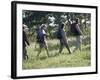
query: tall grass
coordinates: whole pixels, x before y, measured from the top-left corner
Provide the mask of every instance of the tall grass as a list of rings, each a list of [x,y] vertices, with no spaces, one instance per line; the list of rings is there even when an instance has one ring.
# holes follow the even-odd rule
[[[29,56],[29,59],[25,61],[24,60],[22,65],[23,69],[33,69],[48,68],[52,68],[67,67],[79,67],[90,66],[91,64],[91,55],[90,48],[90,44],[84,45],[82,43],[82,49],[81,51],[79,50],[76,51],[71,54],[68,54],[68,52],[66,48],[64,48],[62,53],[59,55],[57,55],[59,50],[59,41],[57,40],[53,40],[51,41],[52,40],[48,41],[49,49],[50,58],[49,56],[48,58],[45,50],[44,48],[41,53],[41,55],[40,53],[38,60],[36,57],[39,49],[39,45],[34,42],[35,43],[30,43],[32,44],[28,47],[27,48],[27,52]],[[73,46],[69,47],[72,49],[73,49]]]

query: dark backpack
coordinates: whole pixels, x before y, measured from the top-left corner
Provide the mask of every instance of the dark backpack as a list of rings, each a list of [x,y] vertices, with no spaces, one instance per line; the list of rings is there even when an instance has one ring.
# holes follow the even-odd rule
[[[56,33],[57,39],[62,39],[61,30],[62,29],[58,29]]]
[[[77,29],[76,28],[77,24],[76,23],[72,23],[74,24],[71,24],[70,30],[73,35],[81,35],[81,31]]]
[[[70,31],[73,33],[77,32],[76,31],[76,23],[72,23],[74,24],[71,24]]]
[[[44,35],[42,31],[38,31],[37,36],[37,42],[42,42],[43,44],[44,40]]]

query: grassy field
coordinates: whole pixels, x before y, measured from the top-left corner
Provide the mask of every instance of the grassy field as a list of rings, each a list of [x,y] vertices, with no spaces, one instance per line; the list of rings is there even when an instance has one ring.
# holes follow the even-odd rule
[[[38,44],[34,43],[31,43],[31,45],[27,47],[27,52],[29,56],[29,59],[27,61],[23,61],[22,67],[24,68],[22,69],[33,69],[48,68],[52,68],[67,67],[79,67],[90,66],[91,64],[91,59],[90,48],[90,44],[82,44],[82,49],[81,51],[79,50],[76,51],[71,54],[68,54],[68,52],[66,48],[64,48],[62,53],[59,55],[57,55],[59,50],[58,40],[51,40],[53,41],[48,41],[49,49],[50,58],[49,56],[48,58],[45,50],[46,49],[43,49],[38,59],[36,59],[36,58],[39,48]],[[74,47],[69,43],[69,45],[71,49],[72,51]]]

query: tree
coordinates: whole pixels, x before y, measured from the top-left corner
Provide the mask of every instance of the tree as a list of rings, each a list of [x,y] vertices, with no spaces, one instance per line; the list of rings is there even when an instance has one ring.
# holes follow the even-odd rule
[[[90,27],[88,27],[92,25],[90,25],[91,23],[91,15],[88,13],[81,13],[67,12],[56,12],[42,11],[35,11],[27,10],[23,10],[23,24],[26,24],[29,28],[30,35],[35,36],[36,29],[42,24],[46,24],[47,25],[47,29],[49,31],[47,31],[50,39],[51,38],[55,38],[54,36],[56,31],[60,25],[62,23],[66,23],[65,28],[66,33],[67,31],[67,35],[69,32],[69,36],[71,35],[70,32],[70,22],[72,22],[77,18],[79,18],[80,21],[79,21],[81,29],[82,30],[84,34],[90,34]]]

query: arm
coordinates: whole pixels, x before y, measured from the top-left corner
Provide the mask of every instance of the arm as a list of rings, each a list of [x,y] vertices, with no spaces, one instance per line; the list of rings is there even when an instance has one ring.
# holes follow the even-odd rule
[[[78,24],[75,25],[77,26],[75,26],[77,31],[81,34],[83,34]]]

